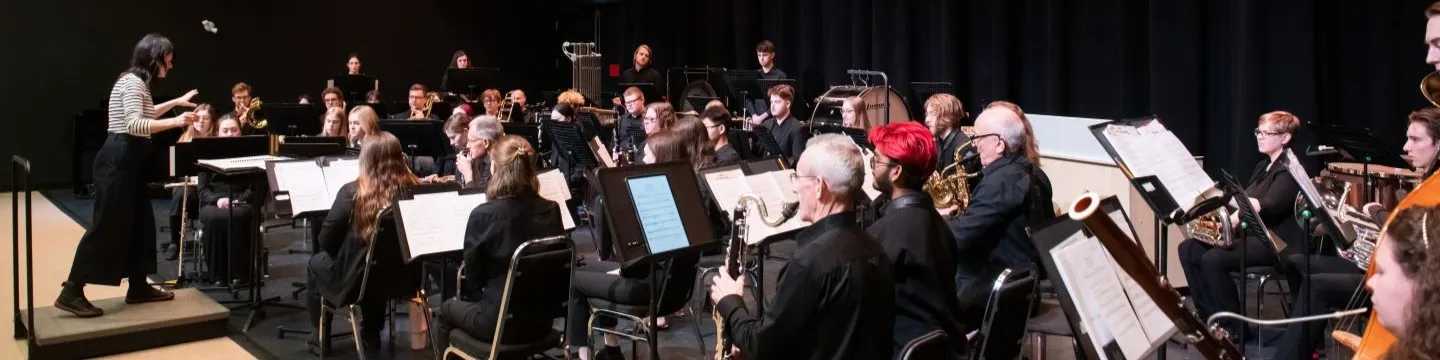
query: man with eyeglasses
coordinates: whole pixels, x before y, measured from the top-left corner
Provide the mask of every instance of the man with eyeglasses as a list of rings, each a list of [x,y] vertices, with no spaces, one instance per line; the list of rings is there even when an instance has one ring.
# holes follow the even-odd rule
[[[438,114],[431,113],[424,117],[420,117],[427,98],[427,86],[417,83],[411,86],[408,91],[407,104],[410,109],[406,112],[396,113],[389,116],[392,119],[429,120],[440,120]]]
[[[961,300],[963,323],[979,323],[984,307],[984,294],[979,294],[986,277],[996,275],[1006,267],[1016,271],[1036,271],[1039,257],[1027,231],[1029,225],[1054,216],[1049,180],[1039,168],[1033,137],[1023,110],[1013,103],[998,101],[988,105],[975,122],[976,136],[970,137],[982,167],[981,179],[972,192],[968,207],[957,217],[947,220],[947,224],[957,243],[958,269],[955,278],[957,289],[962,293]],[[952,213],[956,208],[940,209],[941,214]]]
[[[957,270],[955,240],[927,194],[921,190],[928,177],[934,172],[937,157],[935,141],[926,126],[916,122],[899,122],[872,129],[868,137],[876,146],[869,165],[874,177],[873,187],[890,200],[880,209],[878,220],[866,230],[883,245],[891,265],[896,286],[894,336],[892,349],[898,353],[909,341],[935,330],[941,330],[951,339],[964,339],[965,329],[960,320],[961,311],[953,278]],[[949,342],[954,354],[964,353],[966,341]]]
[[[645,97],[643,91],[636,87],[629,87],[623,92],[623,104],[625,111],[617,120],[615,130],[613,146],[619,150],[638,151],[637,147],[644,142],[645,136],[643,130],[643,116],[645,112]]]
[[[774,297],[761,318],[750,312],[743,297],[745,280],[730,278],[724,268],[716,275],[710,292],[718,313],[723,316],[726,335],[740,352],[751,358],[780,359],[889,359],[892,353],[892,335],[889,331],[894,321],[894,286],[890,264],[881,245],[857,224],[853,203],[854,193],[862,191],[864,173],[861,154],[851,139],[840,134],[827,134],[812,138],[791,179],[800,205],[796,216],[812,224],[794,236],[797,246],[791,258],[781,270]]]

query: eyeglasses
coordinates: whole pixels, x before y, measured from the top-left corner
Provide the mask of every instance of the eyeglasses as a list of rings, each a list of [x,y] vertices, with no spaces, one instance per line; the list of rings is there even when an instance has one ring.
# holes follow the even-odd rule
[[[869,166],[874,167],[878,164],[882,164],[888,167],[895,167],[901,164],[891,162],[881,161],[879,159],[879,155],[871,157],[869,162]]]
[[[791,173],[790,175],[790,179],[792,183],[798,183],[798,179],[803,178],[818,178],[815,176],[810,176],[800,175],[797,173]]]
[[[640,99],[636,98],[638,99],[627,99],[623,102],[626,104],[632,104],[636,103],[640,101]]]
[[[645,117],[644,119],[643,117],[643,122],[648,124],[650,123],[654,123],[658,122],[658,119],[654,117]]]
[[[985,134],[976,135],[969,138],[972,143],[977,142],[981,139],[989,137],[995,137],[1003,142],[1003,140],[998,133],[989,133]]]
[[[1276,132],[1268,132],[1263,130],[1259,128],[1255,128],[1253,132],[1256,137],[1272,137],[1281,135],[1284,133]]]

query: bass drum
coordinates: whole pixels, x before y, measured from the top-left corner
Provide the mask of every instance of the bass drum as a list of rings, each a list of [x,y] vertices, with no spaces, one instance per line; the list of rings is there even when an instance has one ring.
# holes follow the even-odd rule
[[[704,108],[704,103],[699,104],[701,107],[696,108],[697,104],[692,103],[692,99],[708,103],[711,100],[718,100],[719,98],[713,86],[705,80],[700,79],[690,82],[683,90],[678,104],[672,104],[677,112],[692,112],[699,114]]]
[[[841,109],[846,98],[858,96],[865,102],[866,106],[864,113],[868,118],[872,126],[886,125],[886,98],[889,98],[889,122],[898,122],[909,121],[909,112],[903,98],[892,88],[882,87],[836,86],[827,91],[815,100],[815,110],[810,119],[811,124],[842,124]]]

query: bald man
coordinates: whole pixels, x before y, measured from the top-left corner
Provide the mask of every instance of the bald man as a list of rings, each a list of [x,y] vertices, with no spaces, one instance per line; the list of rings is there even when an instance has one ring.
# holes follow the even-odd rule
[[[982,166],[982,179],[973,190],[968,208],[957,217],[947,220],[947,225],[956,239],[958,258],[957,287],[963,295],[974,285],[985,283],[1002,269],[1028,270],[1037,268],[1038,252],[1033,245],[1027,231],[1029,224],[1043,220],[1044,214],[1035,210],[1042,207],[1052,216],[1049,181],[1039,169],[1032,133],[1022,109],[1009,102],[998,101],[987,106],[976,120],[975,136],[971,138]],[[962,296],[962,303],[967,309],[965,318],[977,320],[983,310],[983,296],[977,298]]]

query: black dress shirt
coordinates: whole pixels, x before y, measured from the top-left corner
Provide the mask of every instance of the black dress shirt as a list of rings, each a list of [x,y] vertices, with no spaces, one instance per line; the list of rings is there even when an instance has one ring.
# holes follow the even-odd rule
[[[747,308],[741,296],[735,295],[724,297],[717,305],[726,322],[726,333],[737,347],[749,357],[760,359],[889,359],[892,352],[892,329],[894,320],[894,288],[890,265],[880,244],[857,226],[854,212],[844,212],[824,217],[796,235],[797,247],[790,261],[781,269],[773,300],[761,318],[756,318]]]
[[[623,150],[636,149],[644,142],[645,137],[643,131],[643,119],[625,112],[617,119],[614,145]],[[640,129],[640,131],[633,132],[633,137],[631,129]]]
[[[715,151],[715,165],[722,166],[736,164],[742,160],[739,154],[732,145],[728,144],[723,146]]]
[[[463,256],[465,263],[465,280],[462,286],[461,296],[466,300],[476,302],[489,312],[480,315],[494,319],[501,303],[508,267],[515,251],[526,241],[564,234],[559,205],[532,193],[505,198],[493,199],[471,210],[465,231]],[[521,333],[517,338],[532,338],[543,335],[550,329],[552,322],[550,318],[517,316],[508,323],[506,332],[517,331]],[[567,278],[540,280],[544,281],[565,282]]]
[[[1029,216],[1034,202],[1042,202],[1048,207],[1050,203],[1050,198],[1038,199],[1037,195],[1032,194],[1033,168],[1024,155],[1011,154],[996,160],[982,169],[982,177],[978,185],[972,190],[970,203],[963,214],[946,222],[957,243],[959,274],[963,277],[978,277],[986,267],[1008,267],[1018,270],[1033,269],[1038,260],[1038,253],[1028,235]]]
[[[809,134],[805,126],[791,114],[782,121],[777,122],[775,118],[766,119],[760,126],[769,130],[779,146],[782,155],[792,167],[796,164],[800,155],[804,152],[806,144],[809,138]]]
[[[487,155],[478,159],[472,159],[471,168],[473,179],[466,178],[461,174],[457,172],[456,177],[456,182],[461,184],[462,188],[473,188],[486,189],[491,178],[490,167],[490,160]]]
[[[258,207],[262,204],[268,191],[268,183],[264,173],[253,173],[237,175],[225,175],[205,171],[200,173],[197,182],[199,190],[199,198],[202,206],[215,206],[220,198],[229,198],[233,201],[241,201]]]
[[[647,96],[647,102],[654,102],[662,100],[657,95],[664,95],[659,92],[666,86],[664,78],[661,73],[653,68],[648,66],[638,71],[632,66],[623,71],[620,79],[620,83],[630,84],[637,83],[644,83],[653,84],[654,88],[650,89],[641,88]]]
[[[352,231],[352,217],[358,180],[344,185],[337,193],[335,200],[322,225],[318,239],[320,247],[309,261],[309,276],[314,277],[320,288],[309,291],[317,291],[326,297],[326,301],[336,305],[347,305],[355,302],[363,275],[366,254],[370,246],[379,246],[374,250],[373,259],[376,263],[372,268],[366,296],[390,296],[412,292],[418,288],[421,275],[418,266],[403,263],[399,247],[397,229],[389,219],[378,222],[374,244],[370,239],[363,239]]]
[[[769,89],[759,89],[761,94],[750,94],[750,96],[760,97],[756,99],[749,99],[746,103],[746,107],[748,114],[753,115],[769,112],[769,101],[767,96]],[[777,68],[772,68],[770,72],[764,72],[763,69],[756,71],[760,74],[758,79],[768,80],[789,79],[786,73]]]
[[[887,202],[882,215],[867,231],[883,245],[891,265],[896,292],[893,349],[898,352],[908,342],[933,330],[940,329],[953,339],[963,338],[966,332],[959,316],[961,309],[955,286],[956,259],[955,242],[943,219],[936,210],[930,197],[924,193],[916,191]],[[965,341],[950,341],[953,351],[957,354],[964,352]]]
[[[951,131],[949,135],[942,138],[937,139],[938,160],[936,169],[940,170],[953,164],[955,160],[955,151],[961,145],[970,140],[969,137],[957,129]],[[972,170],[980,168],[978,156],[965,164],[968,169]],[[961,154],[963,159],[964,154]]]
[[[1261,160],[1252,171],[1251,179],[1245,189],[1247,196],[1258,200],[1260,204],[1259,213],[1262,222],[1279,237],[1288,243],[1299,244],[1304,235],[1294,218],[1294,204],[1299,190],[1299,186],[1288,172],[1288,158],[1283,156],[1278,158],[1275,165],[1271,167],[1269,159]]]

